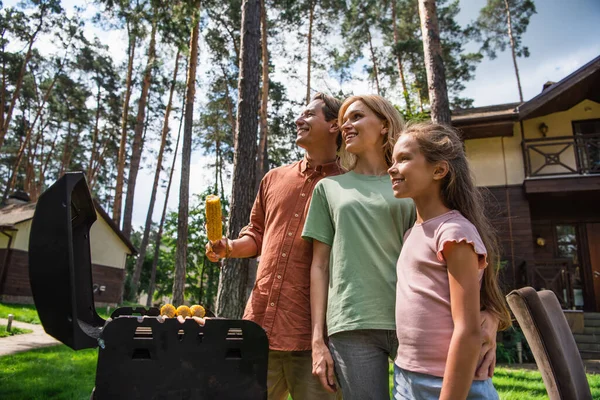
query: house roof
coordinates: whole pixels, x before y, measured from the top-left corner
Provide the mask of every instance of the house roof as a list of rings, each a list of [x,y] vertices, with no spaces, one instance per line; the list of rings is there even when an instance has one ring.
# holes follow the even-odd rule
[[[587,99],[600,103],[600,55],[559,82],[545,82],[543,92],[526,102],[522,103],[511,103],[457,110],[452,112],[452,124],[463,132],[464,139],[504,136],[511,136],[513,131],[512,125],[515,121],[529,119],[553,113],[567,110]]]
[[[542,92],[533,98],[518,107],[518,113],[521,120],[534,118],[553,113],[567,110],[584,100],[587,99],[600,103],[600,55],[560,81],[544,88]]]
[[[34,213],[36,204],[34,203],[25,203],[21,204],[12,204],[5,206],[7,207],[0,208],[0,226],[13,226],[16,224],[33,218]]]
[[[518,116],[516,109],[522,103],[507,103],[503,104],[456,110],[452,112],[452,124],[458,126],[465,125],[469,123],[482,122],[493,120],[516,120]]]
[[[36,208],[36,203],[24,203],[20,204],[11,204],[4,207],[0,208],[0,228],[10,228],[19,223],[32,219]],[[106,212],[95,199],[94,201],[94,205],[98,213],[105,221],[129,249],[133,254],[137,254],[137,251],[129,239],[127,239],[121,230],[117,226]]]

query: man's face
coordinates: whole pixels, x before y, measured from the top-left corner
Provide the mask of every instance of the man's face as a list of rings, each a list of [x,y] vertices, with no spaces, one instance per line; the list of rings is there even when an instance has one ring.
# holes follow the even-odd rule
[[[306,150],[309,151],[317,146],[321,146],[325,144],[328,139],[330,141],[332,125],[335,121],[327,122],[323,110],[325,103],[321,100],[312,100],[305,108],[295,122],[297,130],[296,144]]]

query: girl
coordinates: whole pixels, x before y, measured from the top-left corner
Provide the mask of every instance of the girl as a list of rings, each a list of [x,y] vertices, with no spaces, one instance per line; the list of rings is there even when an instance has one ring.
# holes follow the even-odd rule
[[[394,148],[393,164],[389,170],[394,196],[398,198],[412,198],[416,206],[417,218],[414,227],[405,235],[405,243],[397,263],[396,317],[399,351],[395,361],[394,386],[394,399],[498,399],[490,378],[474,381],[474,374],[478,360],[480,337],[480,309],[485,309],[500,320],[500,330],[510,326],[510,317],[497,283],[496,271],[497,255],[497,242],[491,225],[484,215],[483,200],[472,179],[462,144],[456,132],[450,127],[429,123],[407,125]]]
[[[310,295],[311,299],[313,374],[319,376],[324,387],[331,391],[335,390],[334,364],[344,400],[389,399],[389,359],[394,359],[397,347],[394,314],[396,276],[395,265],[402,246],[402,238],[416,219],[414,204],[411,199],[396,199],[390,189],[387,169],[391,166],[393,146],[404,126],[400,114],[391,104],[380,96],[366,95],[349,97],[341,107],[339,117],[343,140],[342,163],[350,171],[343,175],[324,178],[315,186],[302,237],[313,240],[313,259],[311,267]]]

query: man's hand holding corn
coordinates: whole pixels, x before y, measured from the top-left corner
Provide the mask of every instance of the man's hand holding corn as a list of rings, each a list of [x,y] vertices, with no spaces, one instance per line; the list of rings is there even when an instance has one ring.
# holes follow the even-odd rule
[[[206,225],[208,241],[205,247],[207,258],[212,262],[218,262],[220,259],[228,257],[231,252],[231,241],[222,235],[222,219],[220,197],[213,195],[206,196]]]

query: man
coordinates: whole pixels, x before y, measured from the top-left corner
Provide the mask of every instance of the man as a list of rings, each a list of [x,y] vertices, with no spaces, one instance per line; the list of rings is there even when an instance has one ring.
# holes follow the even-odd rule
[[[251,214],[249,225],[242,230],[238,239],[232,240],[225,238],[215,244],[207,243],[207,256],[212,262],[226,256],[232,258],[260,257],[256,281],[244,314],[244,319],[252,320],[264,328],[269,340],[268,399],[287,399],[288,393],[296,400],[335,399],[339,395],[325,391],[318,378],[312,375],[310,300],[310,269],[312,257],[312,243],[302,239],[301,234],[314,186],[323,177],[337,175],[344,172],[337,160],[336,154],[341,142],[337,118],[341,104],[337,99],[318,92],[296,120],[297,133],[296,144],[306,151],[304,160],[270,170],[262,180]]]
[[[243,318],[258,323],[266,331],[269,341],[269,360],[267,384],[269,400],[287,399],[288,393],[296,400],[313,400],[341,398],[341,392],[327,382],[333,380],[332,369],[324,366],[322,360],[316,360],[313,366],[311,354],[310,269],[312,258],[312,242],[302,240],[301,235],[314,186],[323,177],[341,174],[345,172],[338,162],[336,154],[342,144],[337,118],[341,102],[328,95],[316,93],[296,121],[297,133],[296,144],[305,150],[304,160],[270,170],[262,180],[251,214],[249,225],[242,230],[238,239],[233,240],[226,238],[206,246],[206,255],[213,263],[224,257],[233,258],[260,257],[256,281],[247,305]],[[484,328],[484,342],[481,353],[485,357],[478,372],[492,375],[495,362],[495,339],[497,323],[493,321],[481,324]]]

